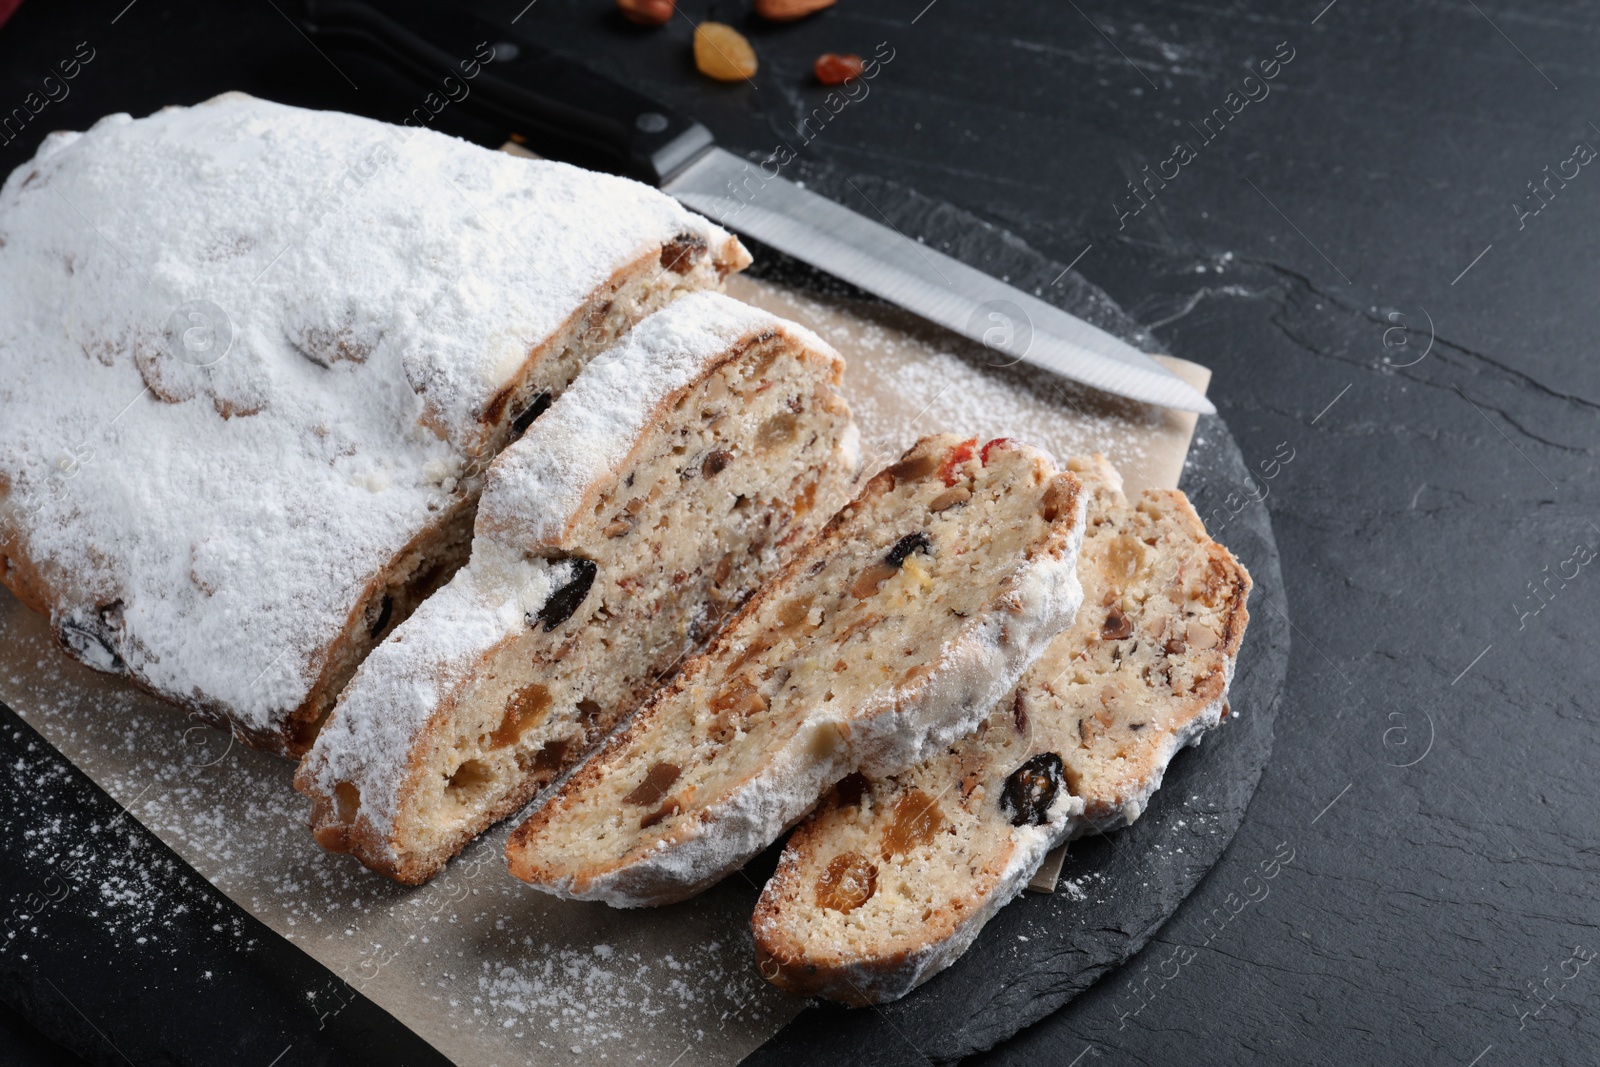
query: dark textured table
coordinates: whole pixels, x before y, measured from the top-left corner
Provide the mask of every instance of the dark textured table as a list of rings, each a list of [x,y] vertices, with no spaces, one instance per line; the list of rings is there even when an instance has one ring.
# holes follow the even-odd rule
[[[1594,358],[1600,177],[1586,170],[1600,141],[1595,62],[1600,12],[1594,5],[1421,4],[989,3],[854,0],[798,26],[752,30],[764,64],[754,87],[705,83],[688,66],[686,19],[652,34],[623,27],[600,0],[539,0],[518,28],[674,101],[711,125],[726,146],[765,154],[784,141],[818,164],[891,179],[989,218],[1101,285],[1177,353],[1215,369],[1211,393],[1251,467],[1293,450],[1265,486],[1296,633],[1272,763],[1228,853],[1145,951],[1060,1012],[979,1059],[994,1064],[1295,1062],[1501,1064],[1598,1062],[1600,895],[1594,724],[1600,512],[1594,480],[1600,369]],[[331,67],[267,0],[223,6],[146,0],[70,5],[31,0],[0,33],[0,121],[84,42],[93,52],[64,97],[4,134],[0,166],[9,171],[53,128],[82,128],[107,110],[142,112],[236,88],[292,102],[397,117],[403,109]],[[821,99],[805,72],[821,50],[872,52],[881,41],[894,51],[866,97],[797,133]],[[52,1062],[28,1020],[49,1030],[71,1010],[22,998],[4,984],[0,1059]],[[266,1064],[289,1040],[238,1017],[226,1061]],[[353,1028],[322,1044],[322,1063],[378,1057]],[[743,22],[738,4],[690,2],[690,15]],[[6,842],[7,892],[16,900],[20,844]],[[880,1061],[921,1063],[914,1034]],[[1245,879],[1277,858],[1283,869],[1269,884]],[[46,794],[61,775],[40,771],[27,786]],[[484,7],[508,22],[527,0]],[[79,1050],[101,1062],[123,1062],[105,1046]]]

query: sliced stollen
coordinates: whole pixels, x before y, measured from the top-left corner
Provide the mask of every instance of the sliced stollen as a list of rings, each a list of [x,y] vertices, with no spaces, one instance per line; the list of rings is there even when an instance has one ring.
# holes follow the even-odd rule
[[[976,441],[941,435],[924,439],[875,478],[739,612],[719,637],[514,833],[507,848],[512,874],[550,893],[628,907],[685,899],[740,866],[802,816],[828,787],[855,770],[888,775],[924,760],[973,728],[1074,615],[1081,596],[1075,573],[1085,508],[1079,480],[1034,448],[1002,441],[977,449]]]
[[[713,286],[749,260],[735,238],[647,186],[555,163],[521,160],[430,131],[226,95],[194,107],[106,117],[85,133],[55,133],[0,188],[0,565],[0,578],[25,604],[48,615],[64,648],[88,666],[115,673],[258,746],[299,755],[363,655],[465,560],[483,468],[594,355],[643,316],[683,292]]]
[[[861,1005],[898,998],[959,958],[991,916],[1023,888],[1052,847],[1090,828],[1104,829],[1139,818],[1175,753],[1217,725],[1226,713],[1225,696],[1248,619],[1249,576],[1225,548],[1210,540],[1186,498],[1176,491],[1148,490],[1134,505],[1124,497],[1116,471],[1098,457],[1069,464],[1084,479],[1090,501],[1079,571],[1085,598],[1078,617],[971,735],[920,766],[892,777],[852,777],[842,782],[790,838],[752,918],[758,965],[766,979],[787,990]]]
[[[478,514],[471,562],[380,645],[357,672],[297,775],[296,786],[313,800],[312,829],[325,848],[352,851],[365,865],[403,882],[421,883],[486,827],[516,810],[586,753],[781,564],[791,542],[805,541],[846,498],[860,463],[857,434],[846,403],[836,394],[844,361],[810,331],[716,293],[689,294],[651,316],[602,356],[492,465]]]

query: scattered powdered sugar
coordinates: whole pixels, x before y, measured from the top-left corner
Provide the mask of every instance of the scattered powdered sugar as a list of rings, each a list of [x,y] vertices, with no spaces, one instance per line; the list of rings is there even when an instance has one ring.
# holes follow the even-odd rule
[[[591,950],[559,949],[525,940],[525,946],[539,949],[537,966],[525,969],[483,963],[477,979],[478,994],[467,1002],[501,1014],[513,1037],[553,1050],[584,1048],[594,1058],[650,1063],[633,1045],[634,1026],[618,1026],[615,1020],[622,1016],[651,1025],[669,1025],[693,1012],[705,996],[707,984],[717,987],[738,1012],[757,1022],[764,1018],[764,981],[746,965],[730,971],[723,960],[724,944],[716,940],[693,948],[682,958],[672,954],[652,956],[637,952],[622,954],[609,945],[596,945]],[[685,1034],[684,1052],[698,1043]]]
[[[1127,476],[1131,488],[1176,487],[1195,417],[1112,397],[1024,365],[887,305],[785,289],[752,277],[728,278],[727,290],[741,299],[807,324],[844,355],[848,363],[843,390],[862,429],[868,472],[893,460],[921,436],[942,431],[981,438],[1011,437],[1039,447],[1061,462],[1074,455],[1103,454]]]
[[[194,107],[168,109],[141,120],[109,115],[84,134],[55,134],[0,189],[0,522],[42,574],[58,624],[79,657],[100,669],[126,670],[179,701],[221,709],[252,730],[271,733],[304,701],[367,583],[463,492],[462,469],[484,446],[481,412],[523,363],[614,272],[684,233],[719,247],[726,234],[647,186],[550,162],[521,160],[436,133],[227,95]]]
[[[1062,879],[1057,882],[1056,891],[1065,893],[1074,901],[1080,902],[1088,899],[1088,892],[1084,885],[1086,878],[1078,879]]]
[[[758,888],[738,876],[684,905],[621,915],[606,906],[558,902],[517,882],[505,872],[504,847],[510,823],[484,836],[427,886],[411,888],[387,882],[345,856],[322,853],[306,832],[306,802],[291,789],[292,764],[234,743],[231,738],[59,655],[43,621],[0,590],[0,634],[5,635],[0,697],[92,777],[217,888],[328,967],[336,975],[305,990],[308,1018],[342,1010],[352,987],[370,997],[458,1063],[596,1062],[666,1064],[690,1049],[680,1063],[736,1063],[804,1005],[763,982],[751,963],[748,922]],[[160,857],[102,832],[85,840],[74,828],[30,822],[25,855],[68,858],[83,850],[101,858],[66,875],[76,892],[95,894],[107,934],[151,952],[177,952],[165,938],[171,902],[154,883]],[[46,910],[29,922],[48,938],[51,916]]]

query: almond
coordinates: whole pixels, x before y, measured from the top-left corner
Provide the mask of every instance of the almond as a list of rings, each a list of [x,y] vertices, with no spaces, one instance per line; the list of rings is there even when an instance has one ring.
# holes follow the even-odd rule
[[[671,19],[674,13],[674,0],[617,0],[617,7],[622,16],[629,21],[639,25],[653,27],[662,26]]]
[[[766,19],[774,21],[794,21],[834,5],[837,0],[756,0],[755,7],[756,13]]]

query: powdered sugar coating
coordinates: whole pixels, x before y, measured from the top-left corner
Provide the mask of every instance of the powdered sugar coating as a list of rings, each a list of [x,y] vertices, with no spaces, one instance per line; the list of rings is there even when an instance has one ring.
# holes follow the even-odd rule
[[[704,291],[684,296],[667,309],[644,320],[610,350],[595,358],[549,413],[534,422],[524,437],[506,450],[490,469],[478,515],[476,535],[530,548],[558,544],[581,507],[587,490],[622,462],[663,401],[701,376],[709,363],[743,340],[783,333],[798,345],[839,358],[833,349],[808,329],[715,292]]]
[[[484,447],[482,410],[534,350],[618,270],[684,233],[721,247],[728,235],[649,187],[552,163],[520,160],[435,133],[227,95],[192,108],[167,109],[141,121],[113,114],[83,134],[54,134],[0,189],[0,507],[0,535],[39,571],[58,628],[76,623],[100,633],[74,649],[92,667],[123,669],[173,700],[223,713],[253,735],[273,735],[305,700],[368,581],[469,490],[462,473]]]

